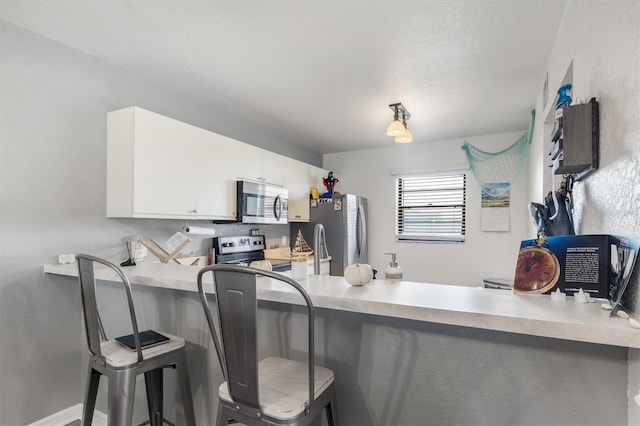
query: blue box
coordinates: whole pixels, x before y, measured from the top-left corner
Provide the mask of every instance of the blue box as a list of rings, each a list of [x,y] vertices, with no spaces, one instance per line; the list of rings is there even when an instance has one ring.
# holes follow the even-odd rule
[[[634,238],[610,235],[577,235],[573,236],[557,236],[521,241],[514,281],[514,292],[521,293],[545,294],[558,290],[571,295],[581,290],[595,298],[606,298],[616,305],[622,297],[634,267],[638,251],[639,241]]]

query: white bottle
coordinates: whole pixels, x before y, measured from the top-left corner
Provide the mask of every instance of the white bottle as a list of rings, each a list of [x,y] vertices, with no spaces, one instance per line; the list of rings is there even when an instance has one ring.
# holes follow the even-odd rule
[[[403,277],[403,271],[398,265],[396,261],[396,253],[384,253],[391,256],[391,261],[389,266],[385,270],[385,279],[390,280],[401,280]]]

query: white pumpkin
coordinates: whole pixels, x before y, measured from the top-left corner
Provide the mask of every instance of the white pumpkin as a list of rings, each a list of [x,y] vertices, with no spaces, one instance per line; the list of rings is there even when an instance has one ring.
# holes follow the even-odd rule
[[[346,267],[344,273],[344,277],[347,282],[352,285],[357,286],[363,285],[369,283],[373,278],[373,272],[372,267],[368,264],[353,264]]]
[[[249,266],[249,267],[268,271],[272,271],[272,263],[266,260],[259,260],[257,261],[252,261]]]

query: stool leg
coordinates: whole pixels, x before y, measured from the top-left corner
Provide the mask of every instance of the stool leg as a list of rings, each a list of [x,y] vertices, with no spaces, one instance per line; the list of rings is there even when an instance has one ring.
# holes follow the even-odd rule
[[[183,350],[178,354],[177,359],[176,366],[179,384],[179,390],[182,398],[183,408],[185,416],[185,421],[188,426],[195,426],[196,424],[192,394],[190,383],[188,366],[186,356],[186,351]]]
[[[331,396],[329,404],[326,408],[328,423],[329,426],[339,426],[337,411],[337,400],[335,392],[335,388],[333,388],[331,392]],[[331,385],[334,386],[336,385]]]
[[[149,417],[151,426],[162,426],[163,420],[163,371],[162,367],[144,373],[145,379]]]
[[[224,426],[228,425],[228,419],[226,415],[224,407],[222,404],[221,400],[219,399],[218,403],[218,407],[216,419],[216,426]]]
[[[82,420],[82,426],[91,426],[95,407],[99,382],[101,374],[90,366],[88,369],[88,374],[83,407]]]
[[[108,378],[109,382],[108,391],[108,426],[131,426],[132,422],[135,395],[136,373],[132,368],[131,370],[121,370],[111,372]]]

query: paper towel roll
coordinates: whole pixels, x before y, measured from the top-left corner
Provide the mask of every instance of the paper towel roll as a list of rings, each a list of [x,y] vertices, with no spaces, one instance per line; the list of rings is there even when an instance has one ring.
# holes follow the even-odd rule
[[[200,226],[194,226],[188,225],[183,228],[184,232],[190,235],[191,235],[214,236],[216,232],[215,228],[206,227]]]

